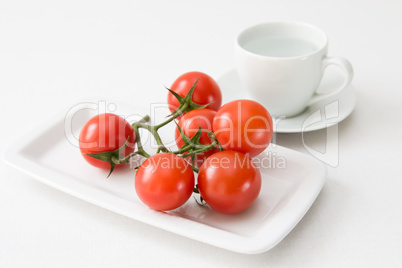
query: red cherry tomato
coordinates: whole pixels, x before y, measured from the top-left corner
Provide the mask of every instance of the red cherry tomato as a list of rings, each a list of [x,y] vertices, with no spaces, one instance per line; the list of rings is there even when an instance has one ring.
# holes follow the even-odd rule
[[[132,126],[123,118],[117,115],[110,113],[103,114],[100,114],[93,117],[85,124],[80,133],[79,140],[79,144],[80,150],[85,160],[90,164],[96,167],[104,169],[110,169],[110,162],[99,160],[87,155],[87,153],[97,153],[116,150],[122,147],[128,139],[128,146],[121,152],[122,156],[126,156],[132,153],[134,150],[136,138]],[[121,165],[116,165],[117,167]]]
[[[212,127],[213,121],[216,111],[209,109],[197,109],[191,111],[187,113],[182,117],[178,123],[183,132],[188,138],[192,138],[197,132],[200,127],[208,131],[212,131]],[[194,165],[199,168],[206,158],[219,151],[219,148],[215,148],[203,153],[197,153]],[[201,135],[199,142],[203,145],[210,145],[213,141],[209,138],[208,133],[202,130]],[[175,141],[179,149],[185,144],[181,136],[178,128],[176,128],[175,133]]]
[[[270,115],[264,106],[253,100],[235,100],[222,106],[217,112],[213,122],[213,130],[221,146],[226,150],[233,150],[248,154],[252,157],[257,155],[266,149],[271,141],[273,133],[273,123]]]
[[[195,183],[194,175],[193,171],[187,162],[182,158],[176,155],[169,153],[159,153],[148,158],[139,168],[135,177],[135,187],[137,194],[141,201],[154,210],[162,211],[171,210],[179,207],[185,203],[190,197],[193,191]]]
[[[242,212],[252,205],[257,198],[261,189],[261,178],[260,171],[258,170],[250,157],[239,152],[231,151],[222,151],[211,156],[204,162],[199,171],[198,178],[198,188],[201,196],[210,207],[216,211],[225,214],[236,214]]]
[[[213,78],[206,74],[201,72],[189,72],[182,75],[176,79],[170,88],[173,91],[179,94],[180,96],[185,97],[190,90],[194,83],[199,79],[197,83],[194,91],[192,96],[192,100],[196,103],[201,105],[205,105],[211,103],[207,108],[217,111],[220,107],[222,102],[222,96],[221,91],[219,86]],[[178,108],[180,104],[174,95],[169,92],[168,95],[168,102],[170,111],[173,112]]]

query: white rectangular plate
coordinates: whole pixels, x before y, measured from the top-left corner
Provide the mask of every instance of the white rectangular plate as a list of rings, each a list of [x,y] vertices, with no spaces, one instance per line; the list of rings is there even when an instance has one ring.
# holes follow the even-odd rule
[[[6,162],[28,174],[39,181],[72,195],[120,214],[165,230],[232,251],[248,254],[254,254],[266,251],[278,244],[294,227],[309,209],[324,185],[326,178],[326,166],[312,157],[277,145],[271,145],[258,158],[263,181],[261,192],[256,202],[246,211],[237,215],[223,215],[215,212],[207,207],[199,206],[193,198],[180,208],[167,212],[156,212],[146,207],[137,197],[134,187],[135,172],[127,167],[116,169],[110,177],[106,178],[108,171],[97,169],[87,164],[80,154],[77,138],[80,129],[87,120],[97,113],[111,111],[126,117],[131,123],[150,112],[153,117],[153,111],[117,102],[93,100],[72,105],[9,148],[5,156]],[[168,127],[160,134],[168,143],[173,144],[173,129]],[[146,137],[144,148],[153,149],[152,139]],[[151,108],[155,111],[161,106]]]

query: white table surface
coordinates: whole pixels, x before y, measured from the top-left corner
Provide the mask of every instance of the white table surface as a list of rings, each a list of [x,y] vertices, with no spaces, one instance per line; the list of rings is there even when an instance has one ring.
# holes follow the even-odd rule
[[[315,24],[326,31],[330,39],[330,55],[345,56],[355,67],[354,85],[358,102],[352,115],[337,125],[339,164],[328,167],[328,181],[308,213],[283,241],[270,251],[256,255],[238,254],[185,238],[144,224],[88,203],[35,181],[0,161],[0,267],[380,267],[400,267],[402,263],[402,141],[402,75],[401,71],[402,53],[402,1],[354,1],[145,1],[43,1],[16,1],[2,0],[0,4],[0,152],[2,156],[10,144],[61,109],[84,98],[101,97],[142,104],[165,101],[164,87],[185,71],[198,70],[217,78],[234,67],[233,42],[236,33],[249,25],[272,20],[298,20]],[[275,136],[275,143],[307,153],[303,140],[312,148],[324,148],[327,141],[327,130],[301,134],[279,134]]]

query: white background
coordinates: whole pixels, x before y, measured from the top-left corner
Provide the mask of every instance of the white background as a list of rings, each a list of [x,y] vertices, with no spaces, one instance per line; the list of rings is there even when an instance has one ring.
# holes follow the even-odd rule
[[[169,86],[178,75],[191,70],[203,71],[217,78],[234,67],[233,41],[239,30],[256,23],[274,20],[298,20],[314,24],[326,31],[330,39],[329,55],[345,56],[355,67],[354,85],[357,93],[358,103],[352,115],[338,125],[339,143],[339,165],[329,168],[328,180],[317,200],[302,220],[280,244],[266,253],[255,255],[237,254],[151,227],[77,199],[40,183],[0,162],[0,267],[380,267],[397,267],[402,265],[402,141],[402,77],[401,73],[402,47],[402,1],[315,1],[161,1],[90,1],[86,0],[56,1],[4,1],[0,3],[0,150],[1,156],[10,144],[61,109],[88,97],[102,97],[143,105],[166,100],[165,86]],[[302,137],[313,147],[321,148],[326,143],[326,130],[304,134],[280,134],[275,137],[278,144],[306,152],[302,143]]]

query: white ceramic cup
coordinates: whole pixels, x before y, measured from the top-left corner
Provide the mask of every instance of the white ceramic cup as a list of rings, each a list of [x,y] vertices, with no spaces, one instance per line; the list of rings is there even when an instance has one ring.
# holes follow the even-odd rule
[[[353,77],[353,68],[349,61],[341,57],[327,57],[328,39],[325,33],[317,27],[302,22],[269,22],[247,28],[238,35],[235,46],[236,67],[243,86],[251,98],[256,100],[263,104],[274,117],[290,117],[301,113],[305,108],[314,103],[333,96],[337,94],[349,85]],[[342,84],[329,92],[322,94],[317,93],[320,82],[326,67],[332,64],[337,65],[343,70],[344,80]]]

